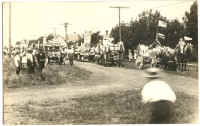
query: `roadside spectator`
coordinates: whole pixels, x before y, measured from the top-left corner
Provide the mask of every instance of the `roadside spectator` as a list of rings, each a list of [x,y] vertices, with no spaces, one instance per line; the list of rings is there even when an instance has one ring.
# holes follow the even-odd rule
[[[14,61],[16,69],[16,74],[19,75],[21,68],[21,61],[20,52],[18,51],[14,52],[17,54],[14,56]]]
[[[158,76],[159,69],[155,68],[150,68],[146,70],[147,76],[145,77],[149,79],[149,81],[144,86],[141,93],[142,97],[142,102],[145,104],[150,102],[151,108],[152,106],[151,111],[152,112],[151,119],[150,123],[160,124],[165,123],[170,123],[170,119],[171,119],[173,115],[173,111],[174,107],[173,106],[176,100],[176,96],[174,92],[167,83],[161,80],[159,80],[159,74]]]
[[[130,48],[128,52],[128,57],[130,63],[133,59],[133,55],[131,50]]]
[[[27,51],[26,58],[27,56],[27,60],[28,72],[31,73],[29,74],[34,73],[34,61],[32,51],[32,49],[28,48]]]
[[[48,62],[48,58],[45,53],[43,49],[39,49],[39,52],[36,56],[37,61],[39,68],[39,73],[42,80],[45,80],[45,78],[43,74],[43,70],[46,66]]]
[[[73,47],[69,47],[67,52],[68,54],[69,62],[71,66],[75,63],[73,61],[74,59],[74,51]]]

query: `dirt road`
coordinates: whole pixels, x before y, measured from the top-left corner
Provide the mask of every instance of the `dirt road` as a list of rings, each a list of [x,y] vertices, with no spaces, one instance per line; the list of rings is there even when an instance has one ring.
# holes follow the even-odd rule
[[[144,75],[144,71],[140,70],[129,69],[114,67],[104,67],[99,65],[88,63],[78,62],[74,64],[81,68],[83,68],[93,73],[90,78],[86,81],[74,82],[74,85],[77,83],[82,83],[81,85],[75,86],[67,86],[63,84],[53,88],[45,88],[39,89],[41,88],[28,89],[24,88],[15,92],[4,92],[4,107],[9,109],[5,109],[4,117],[6,122],[11,123],[19,120],[18,115],[10,112],[12,111],[10,106],[16,106],[22,105],[30,101],[34,101],[39,102],[43,100],[50,99],[58,99],[56,100],[70,99],[76,97],[82,97],[88,95],[107,94],[105,93],[118,92],[125,91],[135,89],[140,89],[145,83]],[[175,91],[180,91],[190,95],[198,96],[198,80],[192,78],[161,72],[162,79],[167,81]],[[12,117],[15,120],[11,120]]]

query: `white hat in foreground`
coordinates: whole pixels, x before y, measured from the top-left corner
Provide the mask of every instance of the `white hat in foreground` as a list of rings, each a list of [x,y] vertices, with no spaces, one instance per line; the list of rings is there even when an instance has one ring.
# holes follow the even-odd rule
[[[157,68],[148,68],[147,70],[146,68],[146,73],[145,77],[148,78],[158,78],[159,76],[159,72],[161,71]]]
[[[167,83],[163,82],[165,81],[155,80],[157,81],[152,81],[146,84],[143,88],[141,93],[142,97],[142,101],[145,103],[152,102],[160,101],[161,100],[165,100],[170,101],[174,103],[176,100],[176,96],[174,92]]]

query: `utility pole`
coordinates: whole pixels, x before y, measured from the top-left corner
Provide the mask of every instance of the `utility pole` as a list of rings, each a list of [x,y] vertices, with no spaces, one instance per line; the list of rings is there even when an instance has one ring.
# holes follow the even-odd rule
[[[64,22],[65,34],[65,40],[67,41],[68,40],[67,31],[68,25],[70,25],[70,24],[66,22],[65,24]]]
[[[121,14],[120,16],[120,10],[124,8],[128,8],[130,7],[120,6],[112,6],[109,8],[117,8],[119,12],[119,41],[122,41],[121,34],[121,25],[120,20],[121,16],[120,18]]]
[[[9,2],[9,55],[11,58],[11,15],[12,17],[11,12],[11,2]]]

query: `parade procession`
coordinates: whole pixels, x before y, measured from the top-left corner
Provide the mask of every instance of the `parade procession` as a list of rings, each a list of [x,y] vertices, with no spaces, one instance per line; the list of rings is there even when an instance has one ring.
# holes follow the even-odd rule
[[[9,125],[65,125],[73,124],[77,125],[98,124],[199,124],[199,99],[198,76],[198,27],[197,0],[180,0],[172,1],[150,0],[132,1],[128,0],[115,2],[111,0],[106,2],[30,2],[2,2],[3,29],[2,50],[2,66],[3,124]]]
[[[84,61],[89,62],[100,64],[106,66],[123,66],[123,61],[127,60],[133,63],[138,69],[142,69],[145,65],[149,65],[149,63],[151,67],[158,67],[162,69],[167,69],[175,71],[189,71],[190,69],[188,65],[193,54],[194,48],[192,42],[192,38],[185,36],[181,37],[174,49],[168,46],[162,45],[159,41],[159,33],[156,34],[156,38],[150,45],[140,44],[140,43],[133,49],[125,50],[124,43],[123,41],[115,42],[113,37],[112,39],[106,30],[105,35],[99,35],[100,37],[96,45],[92,45],[92,32],[85,34],[82,39],[80,35],[74,34],[72,40],[66,40],[61,36],[54,36],[53,35],[54,39],[47,41],[47,37],[43,36],[41,40],[36,40],[31,43],[31,41],[26,40],[16,43],[15,47],[11,48],[9,53],[9,48],[4,48],[4,54],[12,57],[15,63],[16,69],[16,74],[19,74],[20,70],[24,69],[28,69],[30,73],[35,71],[36,66],[42,70],[47,64],[55,63],[61,65],[65,64],[69,61],[70,65],[73,65],[74,60],[82,62]],[[42,63],[42,66],[38,65]]]

